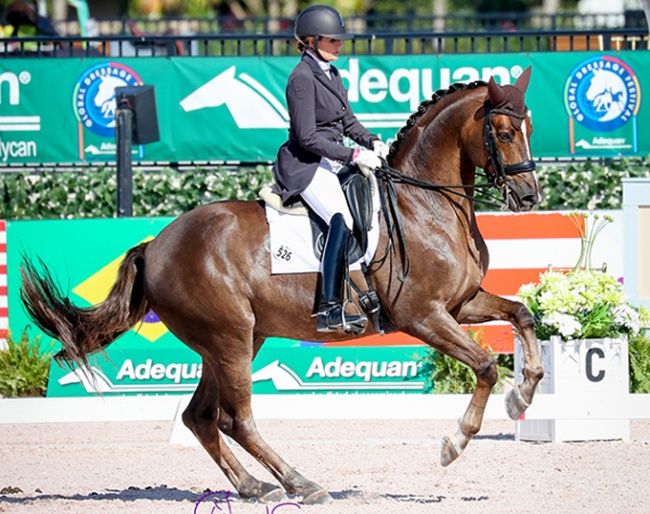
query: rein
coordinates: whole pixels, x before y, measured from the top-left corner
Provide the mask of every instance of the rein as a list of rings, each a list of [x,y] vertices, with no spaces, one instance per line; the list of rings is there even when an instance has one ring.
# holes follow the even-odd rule
[[[376,175],[384,181],[395,183],[404,183],[421,189],[442,191],[476,202],[493,207],[503,207],[504,202],[497,203],[484,200],[456,191],[453,189],[483,188],[499,188],[493,181],[483,184],[475,184],[471,186],[459,185],[442,185],[413,178],[396,169],[391,167],[387,164],[385,164],[376,171]],[[489,179],[488,175],[480,175],[485,176]]]
[[[383,263],[391,252],[396,252],[396,239],[400,248],[400,261],[402,265],[402,271],[398,278],[399,282],[404,282],[410,273],[410,257],[405,239],[403,226],[398,206],[395,184],[400,183],[427,190],[442,191],[476,202],[495,207],[503,207],[504,203],[495,203],[473,197],[455,190],[470,187],[490,188],[499,187],[493,182],[469,186],[441,185],[413,178],[396,169],[392,168],[382,159],[383,165],[374,173],[379,179],[380,188],[379,192],[382,213],[386,224],[388,236],[388,243],[382,257],[373,259],[369,266]]]

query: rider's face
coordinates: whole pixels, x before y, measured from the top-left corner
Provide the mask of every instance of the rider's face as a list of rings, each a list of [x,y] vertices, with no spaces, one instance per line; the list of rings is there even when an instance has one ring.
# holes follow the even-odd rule
[[[323,59],[329,62],[337,60],[339,55],[339,52],[342,46],[342,41],[340,40],[324,37],[318,40],[318,50]]]

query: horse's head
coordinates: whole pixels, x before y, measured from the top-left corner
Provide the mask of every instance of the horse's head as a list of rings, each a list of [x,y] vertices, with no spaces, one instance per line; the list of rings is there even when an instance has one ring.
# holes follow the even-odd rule
[[[497,186],[510,210],[516,212],[532,210],[542,199],[541,190],[535,171],[536,167],[531,155],[529,140],[532,132],[532,127],[525,102],[525,93],[529,83],[531,68],[529,67],[519,77],[513,86],[509,85],[499,86],[492,77],[488,84],[484,107],[485,113],[484,125],[485,159],[487,164],[483,166],[490,180]]]

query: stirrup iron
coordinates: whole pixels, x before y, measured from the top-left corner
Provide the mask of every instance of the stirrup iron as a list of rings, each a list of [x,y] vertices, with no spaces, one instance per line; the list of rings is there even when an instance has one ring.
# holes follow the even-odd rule
[[[367,323],[367,318],[361,314],[357,307],[352,303],[359,314],[351,314],[346,312],[343,306],[337,304],[324,307],[317,314],[317,332],[333,332],[341,329],[346,333],[359,334],[364,331]]]

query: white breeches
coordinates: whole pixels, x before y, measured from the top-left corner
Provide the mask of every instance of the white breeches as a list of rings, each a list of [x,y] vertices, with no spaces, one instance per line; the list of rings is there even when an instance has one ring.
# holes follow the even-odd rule
[[[348,207],[346,199],[341,188],[337,174],[342,167],[342,164],[323,157],[320,162],[318,167],[310,184],[300,195],[305,201],[329,226],[331,218],[339,212],[343,215],[346,225],[349,229],[353,229],[353,220]]]

